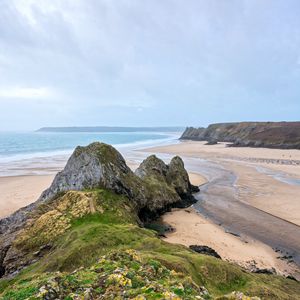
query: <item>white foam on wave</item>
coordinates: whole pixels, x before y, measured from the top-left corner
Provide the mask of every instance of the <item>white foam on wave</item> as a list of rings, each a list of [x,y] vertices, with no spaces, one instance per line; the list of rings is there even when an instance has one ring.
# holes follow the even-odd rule
[[[55,174],[63,168],[72,152],[74,151],[74,147],[69,149],[48,151],[42,152],[37,152],[18,154],[7,156],[0,156],[0,177],[5,176],[35,175],[44,175]],[[169,135],[167,138],[155,139],[147,139],[142,141],[138,141],[130,143],[116,144],[112,145],[124,154],[130,151],[137,150],[146,147],[153,147],[173,143],[177,143],[178,141],[179,134],[173,133],[160,133],[164,136]]]

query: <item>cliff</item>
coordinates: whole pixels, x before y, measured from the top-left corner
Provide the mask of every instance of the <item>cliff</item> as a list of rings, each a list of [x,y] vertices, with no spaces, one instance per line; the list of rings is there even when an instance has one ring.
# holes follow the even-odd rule
[[[143,227],[143,222],[155,217],[174,206],[183,207],[191,204],[194,200],[192,194],[198,188],[191,185],[182,160],[175,156],[168,165],[153,155],[144,160],[135,173],[130,170],[121,154],[112,147],[101,143],[94,143],[86,147],[78,147],[71,156],[64,170],[58,174],[50,187],[41,196],[37,202],[0,221],[0,299],[8,300],[43,299],[171,299],[258,299],[258,295],[265,299],[297,299],[300,292],[300,284],[292,280],[277,276],[258,274],[250,274],[239,267],[224,261],[196,253],[183,246],[169,244],[158,238],[157,233]]]
[[[253,147],[260,147],[284,149],[300,149],[300,122],[243,122],[239,123],[226,123],[212,124],[205,128],[196,128],[188,127],[179,139],[184,139],[214,142],[227,142],[233,144],[230,146]]]

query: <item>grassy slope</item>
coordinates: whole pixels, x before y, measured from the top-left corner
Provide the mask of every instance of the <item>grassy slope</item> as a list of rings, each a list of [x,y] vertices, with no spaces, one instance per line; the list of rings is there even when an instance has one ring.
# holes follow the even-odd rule
[[[278,276],[272,276],[247,273],[237,266],[214,258],[197,254],[192,252],[184,246],[169,244],[157,238],[154,231],[138,227],[136,216],[132,211],[131,205],[126,198],[104,191],[92,191],[95,198],[95,202],[100,211],[77,218],[72,218],[71,224],[63,234],[57,236],[53,242],[54,248],[38,262],[26,269],[13,279],[0,281],[0,299],[43,299],[35,296],[40,287],[56,275],[59,270],[61,279],[64,283],[71,276],[75,276],[74,282],[68,286],[73,291],[80,286],[85,287],[93,285],[99,281],[99,275],[108,276],[107,270],[112,271],[116,266],[113,261],[108,259],[105,267],[100,275],[94,272],[95,266],[100,257],[109,253],[116,253],[120,255],[128,249],[134,249],[140,257],[140,264],[145,268],[154,261],[160,262],[168,271],[173,270],[180,272],[186,277],[190,275],[196,285],[205,286],[214,298],[237,290],[253,296],[258,296],[264,299],[299,299],[300,291],[300,284]],[[157,282],[167,287],[170,282],[178,279],[172,277],[161,278],[157,275]],[[71,272],[83,266],[82,270],[72,275]],[[182,299],[194,299],[186,294],[182,295]],[[120,264],[126,265],[128,258],[124,261],[120,260]],[[150,296],[151,292],[146,299],[152,299]],[[189,293],[193,295],[193,288]]]

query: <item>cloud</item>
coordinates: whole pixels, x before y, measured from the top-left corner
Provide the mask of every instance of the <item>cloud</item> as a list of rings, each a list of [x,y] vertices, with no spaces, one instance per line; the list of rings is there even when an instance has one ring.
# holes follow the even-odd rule
[[[48,88],[42,87],[37,88],[11,87],[13,88],[8,88],[0,89],[0,100],[1,98],[8,99],[6,98],[23,99],[35,99],[42,100],[40,99],[50,98],[54,97],[54,91],[53,91]]]
[[[23,123],[30,128],[52,125],[70,125],[98,123],[116,125],[151,125],[155,124],[204,125],[208,123],[234,120],[277,119],[295,119],[299,110],[300,78],[299,58],[300,42],[300,4],[298,0],[261,1],[257,0],[192,0],[187,2],[180,0],[150,1],[124,0],[2,0],[0,6],[0,98],[10,100],[0,111],[1,126],[23,128]],[[15,110],[12,99],[18,99],[19,110]],[[279,105],[283,99],[287,108],[283,109]]]

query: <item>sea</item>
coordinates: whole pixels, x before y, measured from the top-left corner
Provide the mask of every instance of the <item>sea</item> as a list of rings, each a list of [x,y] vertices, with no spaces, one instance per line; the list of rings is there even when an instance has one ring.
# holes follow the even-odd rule
[[[176,143],[181,133],[167,132],[74,132],[0,132],[0,176],[39,175],[46,175],[55,173],[63,168],[68,158],[74,150],[76,146],[85,146],[95,141],[111,144],[120,151],[123,155],[131,153],[131,158],[133,151],[144,148],[172,143]]]

